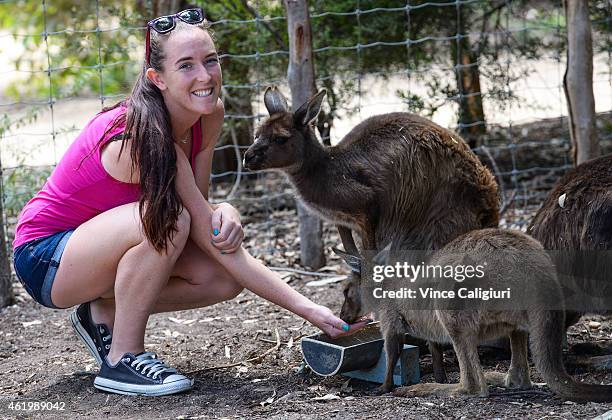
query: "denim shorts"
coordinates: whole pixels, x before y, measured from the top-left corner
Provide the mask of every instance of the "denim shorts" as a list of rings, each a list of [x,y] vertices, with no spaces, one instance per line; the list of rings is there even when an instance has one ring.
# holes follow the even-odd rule
[[[67,230],[28,242],[17,247],[14,251],[14,267],[18,278],[30,296],[37,302],[49,308],[60,309],[53,304],[51,297],[51,288],[65,247],[67,242],[74,230]]]

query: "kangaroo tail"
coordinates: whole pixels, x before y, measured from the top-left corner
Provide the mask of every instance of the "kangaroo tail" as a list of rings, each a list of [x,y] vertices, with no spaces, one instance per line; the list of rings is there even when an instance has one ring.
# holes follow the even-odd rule
[[[529,318],[532,355],[536,366],[552,390],[564,398],[575,401],[612,402],[612,386],[580,383],[567,373],[562,358],[562,343],[565,319],[564,311],[542,310],[540,311],[532,311]]]

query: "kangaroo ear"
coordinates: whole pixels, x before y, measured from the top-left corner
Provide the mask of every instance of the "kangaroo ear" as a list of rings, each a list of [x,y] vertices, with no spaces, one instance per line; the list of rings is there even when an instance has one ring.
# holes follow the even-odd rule
[[[289,107],[288,106],[286,98],[285,98],[275,85],[267,88],[264,94],[264,103],[270,115],[282,112],[288,112]]]
[[[321,109],[322,103],[327,91],[326,89],[322,89],[308,101],[301,106],[299,108],[294,114],[295,123],[304,126],[308,125],[316,119]]]
[[[349,266],[352,271],[358,274],[361,274],[361,257],[353,255],[339,249],[335,247],[332,247],[332,251],[343,259]]]
[[[376,254],[373,258],[373,262],[377,265],[385,265],[388,263],[393,242],[390,242],[385,248]]]

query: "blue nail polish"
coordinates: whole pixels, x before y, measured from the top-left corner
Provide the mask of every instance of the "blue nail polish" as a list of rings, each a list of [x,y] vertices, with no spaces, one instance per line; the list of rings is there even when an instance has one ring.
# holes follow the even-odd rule
[[[342,328],[344,331],[348,332],[350,330],[350,326],[348,324],[344,324]]]
[[[217,236],[219,232],[219,231],[218,229],[214,229],[213,232],[214,236]]]

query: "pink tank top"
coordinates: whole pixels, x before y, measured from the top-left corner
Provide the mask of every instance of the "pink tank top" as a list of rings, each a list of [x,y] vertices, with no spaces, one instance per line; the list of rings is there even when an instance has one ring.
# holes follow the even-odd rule
[[[87,125],[68,149],[42,188],[26,205],[20,213],[13,243],[14,248],[30,241],[63,231],[75,228],[99,214],[121,205],[138,201],[140,194],[139,185],[119,181],[108,175],[101,162],[101,152],[103,145],[116,135],[124,131],[124,123],[107,133],[100,145],[96,145],[106,130],[120,114],[127,111],[123,105],[109,111],[96,115]],[[199,120],[192,128],[191,166],[195,169],[195,158],[201,147],[202,139],[202,132]]]

